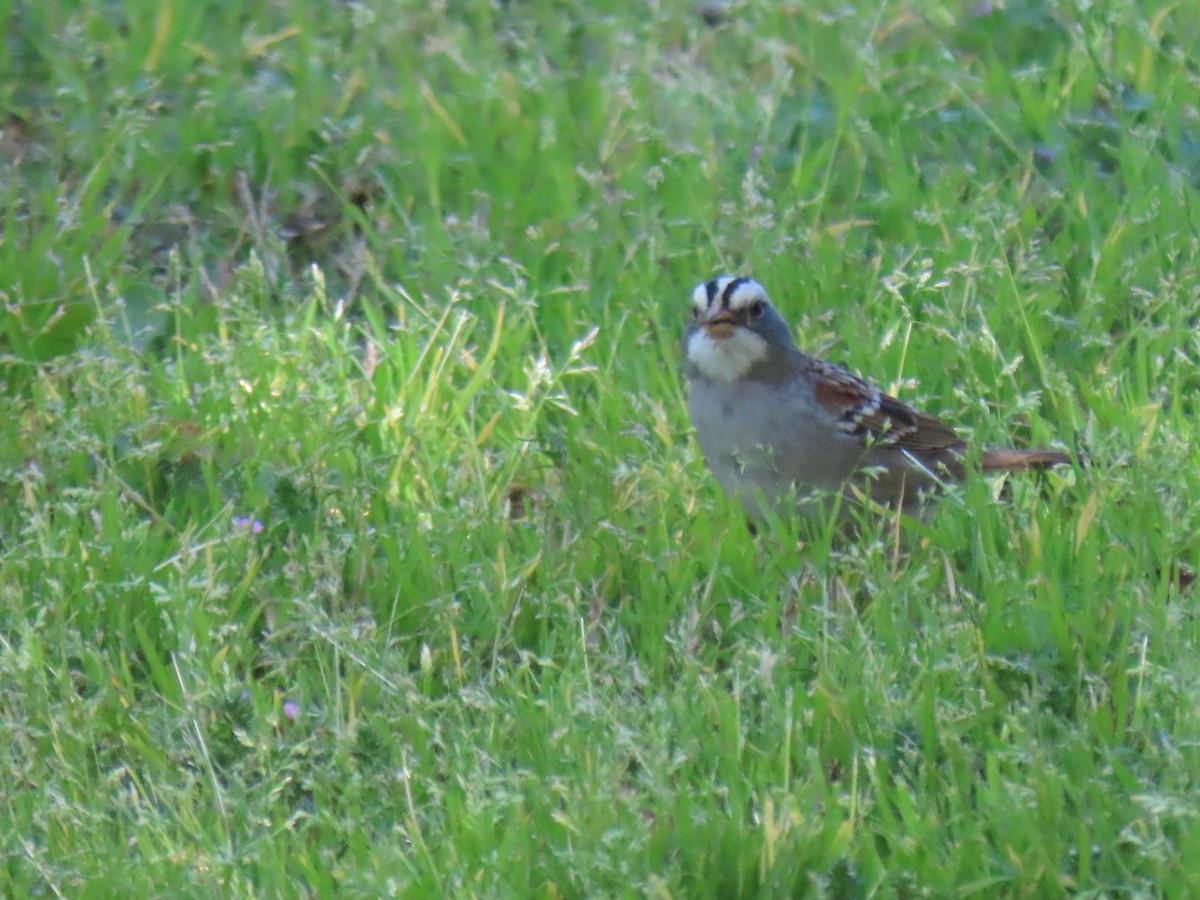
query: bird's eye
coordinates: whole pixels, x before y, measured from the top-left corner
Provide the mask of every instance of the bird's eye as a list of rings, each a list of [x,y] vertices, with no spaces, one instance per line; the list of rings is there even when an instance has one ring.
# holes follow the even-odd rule
[[[760,300],[756,300],[749,306],[748,310],[750,318],[754,320],[758,320],[762,318],[766,310],[766,305],[764,301]]]

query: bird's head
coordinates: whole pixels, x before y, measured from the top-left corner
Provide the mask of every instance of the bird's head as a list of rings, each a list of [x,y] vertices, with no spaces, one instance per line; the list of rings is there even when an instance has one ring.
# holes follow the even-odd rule
[[[747,376],[758,365],[788,354],[794,347],[787,324],[771,303],[763,286],[752,278],[721,276],[698,285],[692,295],[693,317],[685,333],[684,350],[687,361],[700,375],[715,381],[730,381]]]

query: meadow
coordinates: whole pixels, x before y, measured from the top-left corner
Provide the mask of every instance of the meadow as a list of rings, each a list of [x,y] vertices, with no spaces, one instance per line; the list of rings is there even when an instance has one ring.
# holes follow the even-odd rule
[[[1192,580],[1200,528],[1200,20],[1183,4],[1137,0],[810,2],[305,2],[301,0],[0,0],[0,895],[15,897],[1184,897],[1200,895],[1200,629]],[[1087,463],[1033,477],[977,478],[950,490],[924,521],[863,514],[852,536],[823,522],[778,521],[754,535],[705,469],[688,422],[679,345],[695,283],[724,272],[756,276],[794,327],[797,341],[960,428],[976,444],[1067,447]]]

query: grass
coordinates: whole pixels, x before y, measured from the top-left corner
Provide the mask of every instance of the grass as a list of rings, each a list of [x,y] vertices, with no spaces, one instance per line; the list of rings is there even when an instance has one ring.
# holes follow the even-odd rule
[[[1178,568],[1197,565],[1200,72],[1189,52],[1200,36],[1184,6],[1146,3],[802,4],[299,3],[0,3],[0,298],[0,543],[0,893],[11,896],[428,896],[1185,897],[1200,892],[1195,796],[1200,765],[1200,624]],[[756,539],[704,470],[688,426],[677,346],[694,283],[723,271],[752,273],[770,289],[807,348],[846,363],[986,443],[1061,444],[1086,453],[1091,466],[1036,479],[978,480],[952,492],[927,523],[866,522],[859,542],[791,521]]]

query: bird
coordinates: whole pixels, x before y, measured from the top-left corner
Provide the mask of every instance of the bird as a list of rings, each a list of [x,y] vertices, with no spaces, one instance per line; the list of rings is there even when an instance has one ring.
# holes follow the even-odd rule
[[[770,300],[764,287],[752,278],[725,275],[699,284],[692,294],[693,313],[684,333],[683,346],[689,413],[705,461],[725,492],[740,501],[751,521],[763,518],[767,509],[781,514],[784,498],[796,497],[801,512],[813,514],[835,503],[844,512],[865,499],[917,514],[926,498],[948,482],[964,479],[971,468],[993,473],[1037,470],[1072,463],[1070,454],[1056,449],[987,449],[972,457],[963,438],[951,426],[892,397],[847,369],[801,351],[794,342],[788,324]]]

